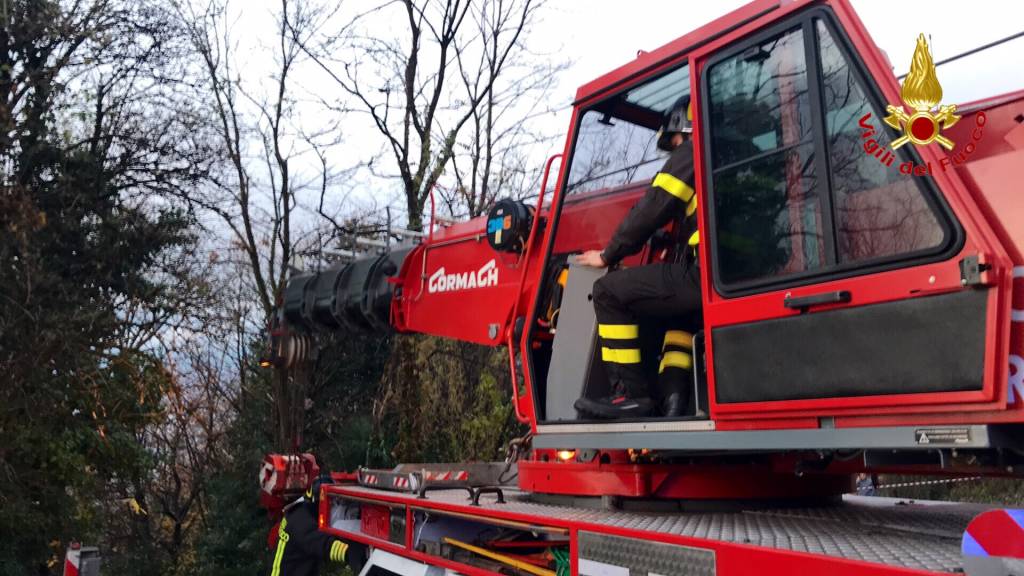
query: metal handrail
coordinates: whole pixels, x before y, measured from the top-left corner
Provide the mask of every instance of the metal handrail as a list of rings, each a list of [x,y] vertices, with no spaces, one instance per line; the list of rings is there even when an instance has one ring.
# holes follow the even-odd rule
[[[535,211],[533,224],[525,248],[519,286],[513,306],[507,332],[507,346],[509,353],[509,358],[514,409],[517,420],[522,423],[530,423],[530,419],[523,415],[520,409],[520,398],[518,388],[517,374],[515,362],[515,344],[514,340],[515,326],[519,305],[523,290],[529,265],[529,258],[541,220],[541,211],[543,207],[551,166],[556,159],[562,158],[563,154],[557,154],[552,156],[547,160]]]

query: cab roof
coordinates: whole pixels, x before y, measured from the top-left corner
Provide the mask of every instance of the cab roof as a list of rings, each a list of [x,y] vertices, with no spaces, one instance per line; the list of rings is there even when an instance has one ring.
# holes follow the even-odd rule
[[[575,100],[577,104],[589,100],[610,90],[622,83],[646,72],[653,68],[735,29],[761,16],[778,8],[781,4],[780,0],[755,0],[704,25],[650,52],[640,51],[635,59],[581,86],[577,91]]]

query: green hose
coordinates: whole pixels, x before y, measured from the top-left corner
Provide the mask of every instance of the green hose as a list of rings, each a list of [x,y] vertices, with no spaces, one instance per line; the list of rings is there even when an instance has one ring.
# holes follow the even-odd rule
[[[570,576],[571,570],[571,566],[569,554],[569,550],[566,548],[554,548],[550,550],[552,555],[555,560],[556,570],[556,576]]]

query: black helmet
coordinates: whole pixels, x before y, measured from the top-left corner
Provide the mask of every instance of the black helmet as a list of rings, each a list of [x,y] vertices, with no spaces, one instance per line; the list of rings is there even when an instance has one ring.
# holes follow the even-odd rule
[[[677,100],[668,111],[663,118],[661,127],[658,134],[657,147],[662,150],[667,151],[672,151],[671,140],[674,133],[692,133],[692,109],[690,105],[691,101],[690,95],[684,95]]]
[[[305,494],[305,499],[315,505],[319,506],[321,489],[322,485],[332,484],[334,483],[333,479],[327,472],[317,477],[310,485]]]

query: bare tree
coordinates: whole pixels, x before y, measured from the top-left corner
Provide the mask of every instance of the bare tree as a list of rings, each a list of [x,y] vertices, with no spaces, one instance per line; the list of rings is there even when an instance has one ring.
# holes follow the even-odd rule
[[[286,284],[294,257],[318,242],[314,224],[299,222],[300,196],[305,190],[322,191],[337,178],[324,152],[340,140],[336,122],[307,132],[296,112],[299,97],[295,73],[303,56],[292,30],[305,28],[314,16],[303,4],[281,0],[276,17],[276,34],[269,50],[274,67],[265,82],[243,76],[238,69],[238,47],[233,37],[232,10],[227,2],[213,0],[201,6],[190,4],[178,5],[179,14],[200,61],[197,101],[207,111],[224,160],[221,171],[211,178],[209,190],[194,194],[188,199],[216,216],[231,235],[233,247],[241,252],[248,262],[255,291],[264,311],[262,320],[270,316]],[[320,172],[310,176],[307,161],[304,170],[295,168],[305,154],[322,160]]]
[[[534,58],[519,58],[503,63],[492,41],[491,50],[483,52],[476,67],[462,52],[457,54],[461,78],[466,94],[476,94],[480,89],[479,83],[482,78],[493,79],[491,88],[477,106],[472,109],[470,120],[460,135],[452,159],[456,185],[449,189],[438,189],[449,215],[474,217],[483,213],[499,195],[521,197],[536,192],[542,167],[536,156],[529,153],[538,145],[549,146],[557,136],[534,127],[530,120],[553,113],[568,102],[560,102],[553,93],[559,75],[567,66],[567,62],[536,54]],[[499,2],[492,5],[484,4],[474,22],[481,38],[498,38],[510,32],[501,28],[511,25],[506,11],[515,7]]]
[[[264,77],[240,72],[246,57],[233,35],[238,10],[225,0],[199,1],[177,4],[178,14],[199,63],[196,69],[196,103],[208,118],[210,130],[218,144],[220,164],[208,180],[207,186],[188,195],[188,201],[217,220],[213,227],[228,233],[227,259],[251,286],[251,294],[259,304],[258,313],[239,309],[242,324],[248,324],[248,344],[264,330],[280,301],[293,268],[301,266],[300,257],[318,254],[326,237],[335,237],[348,222],[324,208],[326,192],[348,172],[334,169],[327,155],[340,140],[339,115],[332,115],[335,121],[323,123],[322,116],[310,107],[296,77],[304,56],[299,44],[303,34],[294,32],[312,27],[320,13],[303,3],[281,0],[274,14],[275,34],[267,46],[256,46],[261,62],[271,62],[270,72]],[[278,448],[292,450],[296,431],[301,428],[304,393],[301,379],[284,372],[276,378],[273,392]],[[301,102],[303,111],[317,118],[315,128],[298,113]],[[315,200],[303,204],[299,197],[305,195]],[[329,224],[326,229],[315,213],[323,216]],[[244,375],[246,366],[241,362],[238,373]]]
[[[542,2],[536,0],[398,0],[350,18],[339,30],[321,33],[305,41],[299,37],[300,28],[292,24],[293,38],[357,104],[368,115],[374,128],[383,138],[402,185],[409,228],[422,228],[424,204],[457,151],[458,136],[465,125],[473,121],[481,135],[488,129],[484,107],[490,105],[491,128],[502,103],[494,94],[496,82],[525,50],[524,40]],[[370,33],[363,23],[398,17],[402,24],[401,36],[383,37]]]

